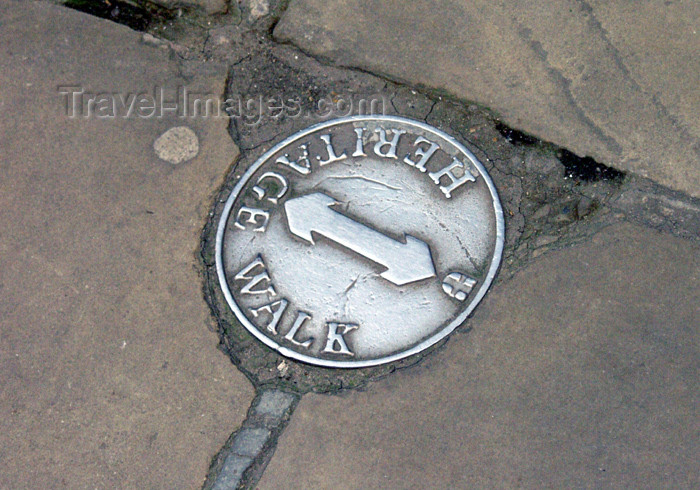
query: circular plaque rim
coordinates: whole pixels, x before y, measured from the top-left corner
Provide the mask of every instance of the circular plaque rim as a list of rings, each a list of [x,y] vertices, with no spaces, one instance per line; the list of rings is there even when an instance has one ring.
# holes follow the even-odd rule
[[[239,178],[227,199],[217,226],[215,249],[216,270],[221,288],[227,303],[240,323],[261,342],[286,357],[313,365],[331,368],[358,368],[375,366],[403,359],[423,351],[446,337],[462,324],[485,296],[497,273],[501,263],[504,244],[505,228],[503,212],[496,188],[487,171],[478,159],[464,145],[448,134],[434,127],[422,122],[399,116],[350,116],[330,120],[315,124],[291,135],[275,145],[258,158]],[[352,361],[343,361],[324,359],[302,354],[280,345],[272,339],[260,332],[258,328],[249,321],[236,302],[228,286],[223,261],[223,240],[231,209],[245,186],[253,175],[280,149],[318,130],[343,124],[362,121],[382,121],[410,125],[434,134],[442,138],[462,152],[479,171],[487,186],[491,195],[496,221],[496,237],[492,260],[484,281],[465,309],[460,312],[448,325],[421,342],[403,351],[375,359]]]

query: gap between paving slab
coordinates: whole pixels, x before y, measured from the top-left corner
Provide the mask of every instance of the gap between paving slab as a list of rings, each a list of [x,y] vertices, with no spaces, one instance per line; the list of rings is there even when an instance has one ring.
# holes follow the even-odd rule
[[[203,488],[207,490],[225,490],[251,487],[259,480],[273,455],[277,440],[288,422],[299,399],[299,395],[272,388],[262,390],[249,409],[248,416],[240,429],[235,432],[212,462],[208,478]]]

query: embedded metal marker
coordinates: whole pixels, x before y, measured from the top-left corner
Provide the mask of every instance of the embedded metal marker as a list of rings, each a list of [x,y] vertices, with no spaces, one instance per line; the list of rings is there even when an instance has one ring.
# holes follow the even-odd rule
[[[322,193],[315,193],[285,201],[285,208],[290,233],[315,245],[312,233],[316,233],[343,246],[387,268],[380,276],[398,286],[433,277],[436,273],[428,244],[409,235],[405,235],[406,243],[402,243],[345,216],[329,207],[340,202]]]
[[[216,237],[216,267],[224,297],[241,324],[263,343],[290,358],[327,367],[366,367],[393,361],[418,353],[442,339],[466,320],[488,289],[497,272],[503,248],[504,226],[502,211],[495,188],[483,166],[472,153],[452,137],[424,123],[392,116],[357,116],[320,123],[287,138],[260,157],[240,178],[224,206]]]

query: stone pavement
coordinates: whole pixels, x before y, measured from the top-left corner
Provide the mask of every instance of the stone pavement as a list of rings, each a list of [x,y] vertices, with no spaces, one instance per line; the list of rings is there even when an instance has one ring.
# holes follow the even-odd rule
[[[615,2],[575,0],[493,1],[420,0],[404,2],[293,0],[274,30],[275,39],[292,42],[303,50],[340,66],[356,67],[490,108],[508,125],[620,169],[634,172],[695,196],[700,196],[700,78],[700,2],[646,0],[634,2]]]
[[[219,350],[208,308],[203,299],[197,257],[200,234],[212,197],[238,152],[226,131],[227,121],[181,120],[177,118],[69,118],[58,86],[76,84],[93,93],[153,93],[154,87],[176,87],[185,83],[168,51],[141,43],[141,34],[119,25],[47,3],[0,1],[0,269],[0,488],[200,488],[212,458],[242,421],[254,395],[253,387]],[[186,124],[198,137],[197,157],[176,165],[157,158],[153,142],[169,128]],[[225,74],[197,79],[201,89],[222,93]]]
[[[444,349],[426,358],[419,366],[403,370],[362,390],[334,396],[311,394],[303,397],[261,481],[260,489],[299,488],[696,488],[700,483],[698,464],[698,392],[700,297],[700,246],[629,224],[607,227],[588,243],[549,254],[518,272],[514,278],[495,286],[474,314],[468,334],[454,334]]]
[[[149,31],[168,42],[46,2],[0,1],[0,411],[0,488],[263,488],[698,487],[698,335],[700,295],[700,200],[698,173],[698,77],[693,2],[610,3],[556,0],[510,4],[415,1],[396,7],[390,2],[292,0],[276,25],[284,1],[248,0],[227,4],[240,15],[183,18]],[[200,235],[223,188],[268,147],[312,122],[302,118],[263,119],[255,124],[206,117],[148,116],[148,106],[123,117],[133,95],[161,88],[220,96],[304,96],[305,104],[341,96],[380,96],[387,110],[439,126],[467,144],[487,166],[500,192],[507,221],[506,252],[500,277],[468,323],[432,352],[376,373],[324,371],[314,378],[311,367],[285,360],[245,337],[225,339],[228,352],[255,386],[217,348],[219,340],[204,294],[221,320],[212,289],[207,233]],[[488,112],[463,100],[475,101],[497,112],[505,123],[632,173],[626,177],[585,162],[582,169],[564,167],[554,147],[500,130]],[[73,117],[59,86],[106,94],[107,104],[81,107],[92,115]],[[409,83],[409,87],[328,63],[357,67]],[[227,5],[220,0],[191,0],[216,12]],[[279,41],[291,41],[315,58]]]

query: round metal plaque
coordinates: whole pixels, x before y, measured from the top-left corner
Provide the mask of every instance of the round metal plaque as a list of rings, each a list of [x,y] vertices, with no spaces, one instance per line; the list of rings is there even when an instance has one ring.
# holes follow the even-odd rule
[[[484,296],[498,269],[503,248],[504,226],[501,206],[493,182],[473,154],[449,135],[423,123],[399,117],[379,116],[356,116],[324,122],[293,135],[264,154],[240,178],[227,201],[219,223],[216,240],[216,267],[225,298],[240,322],[262,342],[286,356],[312,364],[330,367],[361,367],[382,364],[414,354],[438,342],[461,324]]]

